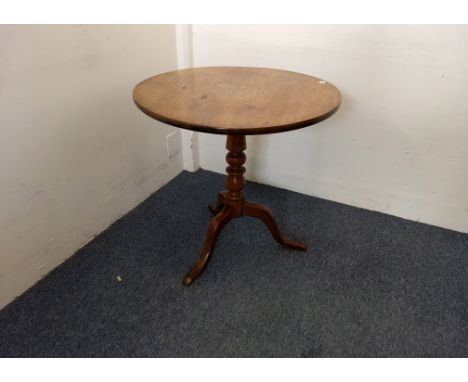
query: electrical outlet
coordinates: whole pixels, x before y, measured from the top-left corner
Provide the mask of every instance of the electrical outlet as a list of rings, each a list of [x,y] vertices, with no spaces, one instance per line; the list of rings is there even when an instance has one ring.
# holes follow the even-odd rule
[[[174,131],[174,132],[166,136],[166,142],[167,154],[168,158],[172,158],[174,156],[178,153],[179,153],[181,145],[180,140],[180,136],[179,136],[177,131]]]

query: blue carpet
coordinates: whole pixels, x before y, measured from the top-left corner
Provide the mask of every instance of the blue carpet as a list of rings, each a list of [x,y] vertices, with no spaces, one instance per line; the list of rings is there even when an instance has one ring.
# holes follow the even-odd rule
[[[270,205],[283,232],[292,239],[306,240],[307,252],[287,250],[275,242],[260,221],[244,218],[230,222],[221,234],[213,257],[203,275],[190,287],[183,286],[182,278],[197,260],[211,215],[206,207],[224,187],[224,177],[207,171],[184,172],[102,233],[65,263],[0,312],[0,357],[332,357],[468,357],[468,235],[254,183],[247,182],[248,199]]]

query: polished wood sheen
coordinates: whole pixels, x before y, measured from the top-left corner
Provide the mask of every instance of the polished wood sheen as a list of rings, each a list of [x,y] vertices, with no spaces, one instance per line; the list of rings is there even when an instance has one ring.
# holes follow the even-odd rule
[[[278,243],[292,249],[307,250],[304,243],[284,238],[269,208],[265,206],[247,201],[244,194],[244,186],[246,135],[273,133],[291,130],[315,124],[331,116],[339,107],[341,100],[340,92],[332,85],[323,80],[303,74],[281,70],[261,68],[229,67],[212,67],[187,69],[165,73],[149,78],[136,86],[133,93],[134,102],[146,114],[156,119],[172,125],[191,130],[227,135],[226,147],[228,152],[226,156],[227,165],[226,191],[221,192],[209,208],[215,215],[210,224],[198,261],[184,279],[184,284],[189,285],[198,277],[206,266],[212,254],[218,237],[222,229],[230,220],[244,216],[256,218],[262,221]]]
[[[240,135],[273,133],[291,130],[311,125],[321,121],[332,115],[340,107],[341,95],[337,88],[326,81],[304,74],[282,70],[262,68],[238,67],[210,67],[208,68],[194,68],[169,72],[155,76],[143,81],[134,88],[133,97],[136,104],[144,113],[160,121],[179,127],[191,130],[220,134]]]

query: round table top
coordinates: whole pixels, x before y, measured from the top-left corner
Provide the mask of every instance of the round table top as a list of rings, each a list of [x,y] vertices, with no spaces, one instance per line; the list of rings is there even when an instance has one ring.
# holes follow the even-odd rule
[[[138,108],[151,117],[174,126],[190,130],[221,134],[241,135],[273,133],[297,129],[317,123],[331,116],[339,107],[341,100],[341,95],[338,89],[326,81],[307,75],[283,70],[249,67],[203,67],[172,71],[154,76],[143,81],[136,86],[133,93],[133,98]]]

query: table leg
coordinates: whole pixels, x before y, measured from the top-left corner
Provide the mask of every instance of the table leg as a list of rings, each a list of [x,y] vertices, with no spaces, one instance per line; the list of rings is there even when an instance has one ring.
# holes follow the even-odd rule
[[[218,196],[217,200],[209,205],[208,207],[210,211],[214,214],[216,214],[219,212],[220,212],[224,205],[223,202],[222,195],[221,192]]]
[[[293,249],[306,250],[306,247],[304,243],[287,239],[282,235],[279,229],[270,209],[266,206],[259,204],[249,202],[245,201],[243,211],[243,216],[248,216],[257,218],[261,220],[268,228],[275,240],[279,243],[285,246]]]
[[[227,174],[226,185],[227,191],[221,192],[215,202],[209,205],[210,210],[217,215],[211,221],[202,251],[198,261],[192,270],[188,273],[184,279],[184,284],[189,285],[199,276],[205,267],[214,249],[215,244],[221,230],[231,219],[246,216],[254,217],[260,219],[268,228],[275,240],[281,244],[293,249],[306,250],[306,247],[304,243],[287,239],[282,235],[270,210],[268,207],[246,201],[244,195],[244,177],[245,169],[243,166],[247,158],[243,152],[246,148],[246,143],[245,136],[241,135],[228,135],[227,140],[226,147],[228,151],[226,158],[228,165],[226,169]]]
[[[202,251],[198,261],[192,270],[185,276],[184,281],[184,285],[189,285],[198,277],[205,267],[210,257],[213,252],[216,242],[218,236],[222,229],[232,218],[232,210],[229,206],[225,206],[212,220],[209,226],[208,230]]]

